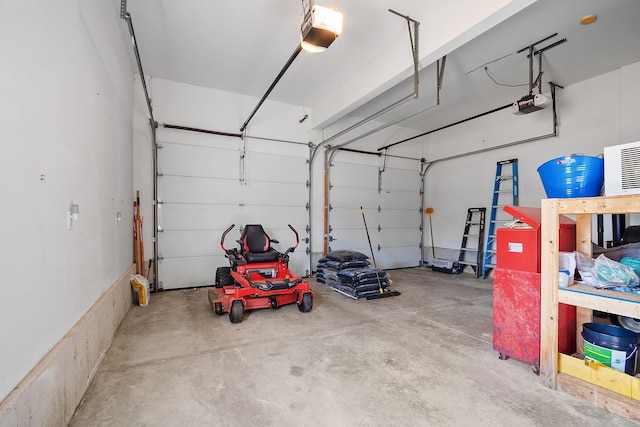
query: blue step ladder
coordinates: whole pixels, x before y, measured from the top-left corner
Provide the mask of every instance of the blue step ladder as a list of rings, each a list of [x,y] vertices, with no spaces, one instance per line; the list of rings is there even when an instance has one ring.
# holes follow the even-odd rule
[[[518,177],[518,159],[511,159],[497,162],[494,184],[488,235],[484,255],[484,260],[482,270],[482,277],[487,278],[492,269],[496,266],[497,251],[496,238],[497,229],[503,226],[508,222],[513,221],[513,217],[505,213],[502,208],[507,205],[518,206],[519,202]]]

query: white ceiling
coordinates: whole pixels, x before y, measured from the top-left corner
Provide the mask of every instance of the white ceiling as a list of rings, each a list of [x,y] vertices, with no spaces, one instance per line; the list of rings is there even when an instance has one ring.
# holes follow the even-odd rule
[[[364,118],[412,92],[410,40],[406,20],[389,12],[389,7],[420,22],[420,97],[376,119],[383,122],[395,122],[418,131],[427,131],[512,102],[528,93],[529,65],[526,52],[515,52],[555,33],[559,35],[534,46],[539,49],[563,38],[568,41],[545,52],[543,58],[543,92],[549,92],[548,81],[565,86],[608,72],[640,60],[640,0],[539,0],[501,22],[499,14],[474,25],[478,34],[486,26],[493,27],[458,47],[454,43],[434,45],[444,30],[436,29],[440,12],[451,3],[444,0],[343,0],[337,5],[345,17],[343,33],[326,52],[319,54],[301,52],[267,99],[315,108],[331,102],[336,93],[351,93],[355,82],[361,83],[369,93],[359,93],[335,111],[338,116],[348,114]],[[242,0],[228,1],[182,0],[129,0],[127,7],[132,16],[145,73],[151,76],[258,97],[262,97],[298,45],[302,11],[301,0]],[[440,105],[434,108],[436,79],[435,59],[447,54]],[[597,22],[587,26],[580,25],[580,17],[590,13],[598,15]],[[402,62],[398,68],[382,69],[386,59]],[[330,0],[316,0],[316,4],[334,6]],[[473,18],[473,13],[462,11],[461,19]],[[515,0],[522,7],[534,0]],[[534,78],[538,72],[537,56],[534,65]]]

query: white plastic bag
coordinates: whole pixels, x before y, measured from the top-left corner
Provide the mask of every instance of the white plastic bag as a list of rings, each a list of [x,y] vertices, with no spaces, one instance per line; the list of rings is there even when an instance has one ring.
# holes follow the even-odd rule
[[[131,285],[134,291],[137,292],[138,298],[138,304],[141,306],[147,306],[149,302],[150,296],[150,284],[148,280],[143,276],[139,274],[131,275],[130,280]]]
[[[632,268],[610,259],[603,254],[600,255],[595,259],[588,258],[579,252],[576,252],[578,270],[582,279],[585,284],[598,288],[633,287],[638,285],[640,281],[637,275]]]

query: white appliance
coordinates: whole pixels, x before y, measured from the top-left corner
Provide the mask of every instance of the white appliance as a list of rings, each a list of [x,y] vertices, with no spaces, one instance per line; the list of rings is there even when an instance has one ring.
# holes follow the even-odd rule
[[[608,196],[640,194],[640,141],[629,143],[604,148],[605,195]]]

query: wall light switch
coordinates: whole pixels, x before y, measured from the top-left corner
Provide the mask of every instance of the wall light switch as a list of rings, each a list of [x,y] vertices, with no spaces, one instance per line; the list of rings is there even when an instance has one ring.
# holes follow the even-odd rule
[[[72,202],[71,201],[67,215],[67,229],[71,231],[73,222],[79,220],[79,205]]]

